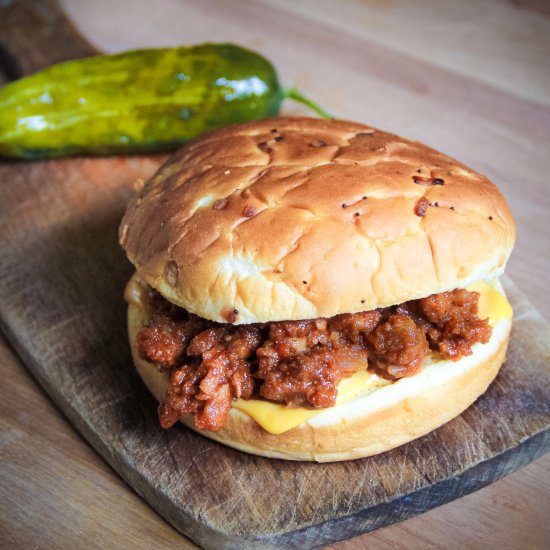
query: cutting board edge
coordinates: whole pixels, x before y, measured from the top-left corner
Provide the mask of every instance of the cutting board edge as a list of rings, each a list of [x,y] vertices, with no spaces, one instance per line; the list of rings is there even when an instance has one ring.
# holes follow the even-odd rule
[[[177,508],[164,494],[157,493],[153,495],[141,490],[135,476],[139,474],[126,463],[123,456],[110,453],[107,445],[83,423],[80,415],[59,396],[48,380],[41,376],[38,363],[4,317],[0,315],[0,328],[26,367],[70,423],[86,440],[105,462],[154,510],[180,532],[207,550],[273,549],[298,548],[307,550],[349,539],[416,516],[478,490],[526,466],[550,451],[550,425],[522,441],[517,445],[470,468],[457,477],[449,478],[359,512],[302,528],[297,530],[269,535],[260,534],[249,537],[239,537],[219,530]],[[431,496],[438,498],[424,505],[422,500]],[[490,464],[492,476],[490,480],[485,476]],[[335,533],[334,526],[342,526],[340,533]],[[492,468],[495,462],[499,466],[498,470]]]
[[[350,539],[393,524],[401,522],[468,495],[489,485],[511,474],[550,452],[550,425],[513,447],[468,469],[458,476],[449,478],[365,510],[346,516],[273,537],[273,541],[265,548],[309,550]],[[264,548],[257,543],[265,542],[266,537],[258,537],[245,546],[230,544],[225,550]],[[339,524],[348,524],[342,529],[341,536],[334,537],[333,533],[323,534],[322,531],[332,529]],[[437,497],[428,505],[424,505],[419,501],[430,496]],[[308,544],[309,535],[314,535],[316,539],[314,544]],[[371,522],[372,516],[382,518]],[[206,546],[207,550],[214,550],[214,547]],[[488,472],[492,474],[491,478],[485,477]],[[400,516],[397,520],[393,517],[397,514]],[[496,462],[498,470],[493,469]]]

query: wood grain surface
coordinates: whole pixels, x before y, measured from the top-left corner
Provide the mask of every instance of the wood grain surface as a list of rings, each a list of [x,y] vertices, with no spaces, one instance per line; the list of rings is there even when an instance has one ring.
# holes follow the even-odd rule
[[[519,6],[501,2],[461,3],[462,9],[443,1],[435,10],[431,2],[377,2],[371,5],[349,1],[347,10],[336,10],[329,2],[284,4],[237,2],[232,3],[165,0],[161,11],[145,1],[107,3],[63,2],[82,32],[97,46],[110,50],[153,44],[187,43],[207,40],[230,39],[259,49],[276,61],[282,75],[321,100],[337,114],[375,124],[424,140],[464,160],[496,180],[504,189],[519,222],[519,244],[508,270],[549,318],[549,295],[545,290],[549,261],[548,196],[544,191],[549,159],[543,144],[548,142],[548,53],[549,19],[536,2],[521,2]],[[2,385],[2,463],[0,485],[5,504],[0,515],[0,536],[15,547],[128,547],[178,547],[183,539],[127,489],[80,439],[28,377],[5,344],[1,344],[0,364],[11,383]],[[412,520],[336,546],[343,548],[465,547],[544,548],[550,539],[547,521],[550,497],[548,456],[528,468],[473,495]],[[84,226],[93,229],[84,240],[88,243],[113,243],[87,219]],[[41,188],[35,184],[33,197],[18,203],[18,213],[27,217]],[[12,185],[28,186],[29,174],[15,170]],[[134,175],[143,168],[134,158],[129,170]],[[82,236],[70,229],[68,242],[77,243]],[[61,234],[72,225],[68,216],[59,225]],[[102,216],[105,228],[114,227],[114,221]],[[72,297],[81,295],[78,286],[70,290]],[[88,192],[74,202],[90,201]],[[33,326],[32,310],[24,318]],[[439,48],[434,52],[434,28]]]
[[[27,0],[5,2],[0,5],[2,9],[0,21],[0,66],[9,80],[30,74],[54,63],[95,55],[99,52],[85,40],[66,16],[59,8],[55,0],[43,0],[39,1]]]

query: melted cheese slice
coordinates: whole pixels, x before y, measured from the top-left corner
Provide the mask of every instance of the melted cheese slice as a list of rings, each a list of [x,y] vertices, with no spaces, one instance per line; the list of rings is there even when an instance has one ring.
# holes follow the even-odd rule
[[[284,405],[261,400],[246,400],[240,399],[234,402],[233,406],[252,417],[261,427],[270,433],[277,435],[288,431],[313,417],[323,413],[328,409],[291,408]],[[478,304],[478,316],[482,319],[488,318],[491,325],[502,319],[510,319],[512,315],[512,307],[498,287],[488,282],[478,282],[468,287],[467,290],[479,292],[480,296]],[[350,377],[342,380],[338,387],[338,396],[336,402],[336,406],[357,396],[392,383],[368,371],[359,371]]]
[[[325,411],[327,409],[318,409],[294,408],[272,402],[259,400],[247,400],[239,399],[232,406],[246,413],[250,416],[267,431],[273,434],[281,434],[295,427],[301,423]],[[374,374],[366,371],[358,371],[349,378],[343,379],[338,386],[338,394],[336,405],[340,404],[369,390],[392,383]]]
[[[496,322],[502,319],[511,319],[513,314],[512,306],[511,305],[499,288],[487,282],[479,282],[467,287],[468,291],[475,291],[480,294],[478,302],[478,317],[481,319],[489,318],[489,322],[493,327]]]

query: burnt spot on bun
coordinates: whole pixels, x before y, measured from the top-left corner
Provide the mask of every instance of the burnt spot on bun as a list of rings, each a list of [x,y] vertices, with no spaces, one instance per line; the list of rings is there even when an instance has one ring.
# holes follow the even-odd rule
[[[441,185],[445,185],[445,181],[441,178],[437,178],[418,176],[412,176],[412,178],[415,184],[423,186]]]
[[[416,215],[420,217],[424,217],[426,214],[427,210],[430,205],[429,201],[424,197],[422,197],[416,203],[414,211]]]

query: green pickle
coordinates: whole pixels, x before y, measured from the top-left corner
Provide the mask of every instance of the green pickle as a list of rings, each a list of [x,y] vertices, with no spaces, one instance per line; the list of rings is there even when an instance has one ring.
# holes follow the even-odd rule
[[[282,89],[273,66],[268,60],[253,51],[231,44],[204,44],[199,46],[140,50],[61,63],[6,85],[0,89],[0,155],[28,159],[36,159],[78,154],[111,154],[162,151],[170,150],[205,132],[233,124],[278,115],[284,97],[292,98],[307,104],[321,116],[328,116],[321,108],[294,89]]]

